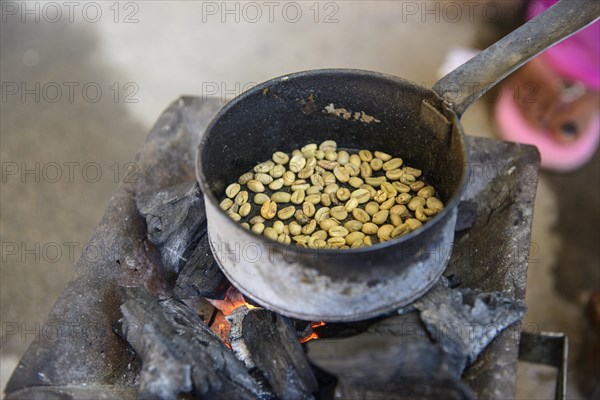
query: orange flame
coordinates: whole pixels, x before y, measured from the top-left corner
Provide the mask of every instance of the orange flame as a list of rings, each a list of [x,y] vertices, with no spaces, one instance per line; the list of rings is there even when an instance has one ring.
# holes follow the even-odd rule
[[[242,306],[244,306],[249,309],[257,308],[251,304],[246,302],[242,294],[235,288],[231,286],[223,300],[213,300],[207,299],[213,306],[219,310],[226,316],[230,315],[234,310]]]
[[[313,331],[308,335],[300,339],[300,343],[303,343],[307,342],[311,340],[318,339],[320,336],[315,332],[314,331],[315,328],[321,327],[326,325],[327,324],[323,321],[318,321],[320,322],[314,322],[310,323],[311,329],[313,329]]]

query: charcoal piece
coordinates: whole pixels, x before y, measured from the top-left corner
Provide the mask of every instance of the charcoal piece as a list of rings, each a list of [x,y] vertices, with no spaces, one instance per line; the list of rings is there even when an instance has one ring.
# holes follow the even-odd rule
[[[225,345],[219,338],[215,336],[196,314],[183,304],[173,299],[158,301],[143,287],[123,288],[126,300],[121,309],[123,316],[120,329],[121,334],[142,359],[142,370],[140,374],[140,397],[151,399],[176,399],[180,392],[191,392],[198,397],[222,400],[234,399],[262,399],[270,397],[261,390],[255,380],[249,375],[244,366]]]
[[[229,282],[219,267],[212,254],[209,245],[208,235],[204,235],[200,240],[190,257],[185,264],[177,279],[174,292],[174,296],[179,299],[186,299],[200,297],[223,300],[230,285]]]
[[[520,321],[526,310],[524,302],[511,299],[498,292],[490,293],[484,293],[479,290],[467,289],[451,289],[439,283],[424,296],[412,304],[420,313],[420,317],[429,333],[444,349],[448,353],[464,354],[467,356],[466,363],[472,363],[489,343],[503,330],[514,323]]]
[[[197,182],[193,181],[169,187],[156,192],[139,196],[136,200],[136,204],[140,213],[146,220],[149,240],[160,250],[163,264],[167,269],[177,274],[190,256],[201,237],[205,234],[206,216],[203,197]]]
[[[465,358],[446,353],[428,334],[421,322],[417,312],[412,311],[385,319],[374,324],[361,334],[343,339],[323,339],[307,342],[309,360],[322,370],[337,377],[338,381],[338,391],[344,399],[382,399],[411,398],[417,393],[419,398],[442,398],[469,399],[473,398],[471,391],[459,381],[461,367]]]
[[[296,335],[296,331],[289,320],[273,312],[260,308],[249,309],[245,307],[238,307],[232,314],[227,317],[231,324],[231,333],[230,338],[232,349],[250,370],[256,369],[260,372],[274,393],[281,399],[314,399],[313,395],[318,389],[318,384]]]

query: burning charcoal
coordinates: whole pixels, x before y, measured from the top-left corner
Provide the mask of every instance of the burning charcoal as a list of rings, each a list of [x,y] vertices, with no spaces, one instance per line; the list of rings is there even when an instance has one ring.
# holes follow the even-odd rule
[[[219,338],[215,336],[196,314],[183,304],[171,299],[159,302],[144,287],[124,288],[126,302],[120,307],[123,314],[120,330],[123,336],[141,358],[143,366],[140,375],[140,397],[151,399],[176,399],[180,392],[191,392],[198,397],[214,399],[263,399],[272,398],[261,390],[255,380],[249,375],[244,366],[225,345]]]
[[[227,290],[230,286],[229,282],[222,272],[211,253],[208,240],[208,235],[204,235],[185,264],[177,279],[174,294],[176,298],[183,299],[199,297],[203,297],[211,299],[223,299]]]
[[[447,353],[465,354],[467,363],[473,362],[481,352],[501,331],[521,319],[526,310],[525,303],[508,298],[497,292],[493,293],[483,293],[479,290],[465,289],[449,289],[442,284],[438,284],[424,296],[416,301],[413,306],[420,311],[420,317],[429,333],[438,341]]]
[[[148,195],[143,195],[135,200],[140,214],[146,218],[148,233],[148,239],[160,250],[164,266],[169,270],[178,273],[192,253],[197,243],[205,232],[205,222],[206,218],[203,198],[196,181],[173,186]]]
[[[249,370],[257,369],[262,375],[274,393],[281,399],[313,399],[313,395],[318,389],[318,385],[291,323],[286,319],[270,311],[260,308],[237,307],[227,318],[231,324],[231,333],[230,337],[232,349]]]
[[[459,381],[460,373],[465,358],[457,358],[444,352],[440,346],[433,342],[424,328],[416,311],[384,319],[374,324],[367,330],[359,335],[342,339],[323,339],[311,341],[307,344],[309,360],[316,366],[338,378],[338,391],[343,399],[379,399],[422,398],[469,399],[473,398],[471,391]]]

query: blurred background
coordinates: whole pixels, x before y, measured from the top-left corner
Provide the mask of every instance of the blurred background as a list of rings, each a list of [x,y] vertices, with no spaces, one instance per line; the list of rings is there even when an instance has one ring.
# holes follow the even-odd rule
[[[117,186],[130,172],[128,164],[162,110],[182,94],[219,97],[224,102],[257,83],[290,72],[317,68],[342,67],[372,70],[392,74],[429,86],[435,83],[448,52],[456,47],[483,48],[520,24],[518,1],[495,2],[429,1],[371,1],[227,2],[195,1],[45,2],[1,2],[0,71],[2,84],[0,113],[2,178],[0,199],[1,271],[1,383],[3,388],[19,358],[44,325],[45,317],[72,274],[73,267]],[[600,160],[597,153],[592,162],[573,174],[542,174],[538,187],[528,279],[526,324],[534,330],[568,333],[570,344],[569,398],[588,398],[599,361],[592,350],[594,335],[585,310],[591,295],[600,291],[600,194],[599,190]],[[517,398],[548,399],[553,397],[556,370],[520,362]],[[481,99],[462,118],[468,134],[495,137],[490,101]]]

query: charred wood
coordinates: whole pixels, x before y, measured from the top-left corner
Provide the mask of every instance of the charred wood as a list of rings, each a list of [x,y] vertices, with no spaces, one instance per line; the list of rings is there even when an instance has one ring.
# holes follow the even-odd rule
[[[176,399],[179,394],[190,392],[199,397],[221,400],[236,399],[264,399],[270,397],[260,389],[257,383],[248,373],[245,367],[212,331],[202,321],[196,314],[183,304],[173,299],[158,301],[144,287],[123,288],[126,300],[121,309],[123,316],[119,329],[121,334],[133,348],[142,360],[142,370],[140,374],[140,397],[146,399]]]
[[[279,398],[289,400],[313,399],[313,393],[318,392],[318,384],[309,364],[303,349],[298,340],[295,329],[289,320],[273,312],[260,308],[249,309],[245,307],[239,307],[227,318],[231,324],[231,333],[230,338],[232,349],[250,371],[258,371],[268,384],[270,388]]]
[[[178,273],[192,252],[202,235],[204,235],[205,229],[201,229],[206,219],[203,197],[198,185],[195,181],[172,186],[137,198],[136,202],[139,212],[146,219],[149,239],[161,252],[163,264],[169,270]]]
[[[174,294],[176,298],[181,299],[203,297],[211,299],[224,299],[226,292],[231,285],[219,267],[212,254],[209,245],[208,235],[204,235],[200,240],[190,257],[185,264],[177,279]]]

